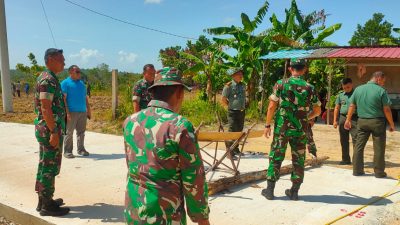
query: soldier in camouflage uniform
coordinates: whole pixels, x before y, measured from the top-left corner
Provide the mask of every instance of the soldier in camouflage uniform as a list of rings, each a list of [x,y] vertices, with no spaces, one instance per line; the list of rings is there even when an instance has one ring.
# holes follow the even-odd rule
[[[63,51],[59,49],[48,49],[45,53],[45,61],[47,69],[38,76],[35,93],[35,113],[38,115],[34,122],[35,126],[35,135],[40,147],[40,156],[36,181],[35,189],[39,197],[39,202],[36,211],[40,211],[40,215],[45,216],[61,216],[69,213],[69,208],[59,207],[63,203],[62,199],[53,200],[55,176],[59,174],[60,170],[62,155],[62,136],[65,132],[65,125],[66,113],[60,84],[56,75],[64,70],[64,60]]]
[[[187,119],[178,114],[184,97],[184,87],[187,88],[182,82],[177,70],[173,68],[165,67],[157,73],[154,85],[149,88],[155,98],[150,101],[147,108],[128,117],[124,122],[123,131],[128,172],[124,214],[127,224],[157,224],[182,225],[186,224],[185,201],[188,215],[192,221],[201,224],[207,225],[209,213],[208,200],[208,191],[202,159],[193,126]]]
[[[264,134],[268,138],[271,134],[271,122],[274,116],[274,125],[273,140],[271,146],[271,150],[269,154],[269,166],[267,172],[267,188],[262,190],[262,195],[271,201],[274,197],[275,182],[279,179],[281,164],[285,157],[288,142],[291,146],[293,170],[291,176],[291,180],[293,184],[291,189],[287,189],[285,193],[291,200],[298,200],[298,191],[303,180],[304,174],[304,166],[306,146],[308,141],[307,136],[309,125],[309,121],[319,115],[321,110],[320,106],[321,104],[318,99],[313,86],[307,83],[303,78],[306,68],[305,59],[292,59],[289,67],[292,77],[278,81],[274,86],[272,95],[270,97]]]
[[[148,104],[152,98],[151,94],[148,89],[149,89],[149,87],[153,85],[154,81],[155,71],[156,73],[154,66],[151,64],[146,64],[143,68],[143,79],[139,80],[135,85],[133,88],[132,101],[133,101],[134,113],[146,108]]]

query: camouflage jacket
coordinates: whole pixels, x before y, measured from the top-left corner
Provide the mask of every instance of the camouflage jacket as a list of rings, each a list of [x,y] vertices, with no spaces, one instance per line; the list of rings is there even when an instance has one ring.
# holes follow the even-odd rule
[[[290,130],[293,132],[285,133],[289,136],[297,136],[307,131],[308,127],[307,115],[308,115],[314,105],[321,105],[321,104],[316,94],[314,87],[308,83],[301,77],[292,77],[280,80],[274,85],[272,94],[269,99],[280,103],[275,115],[275,127],[280,127],[273,132],[280,132]]]
[[[128,168],[127,190],[125,204],[125,216],[127,224],[186,224],[186,215],[184,205],[185,198],[188,215],[193,222],[208,218],[209,213],[208,200],[208,191],[202,159],[193,126],[187,119],[172,111],[166,102],[151,100],[148,108],[130,116],[125,120],[123,129],[125,144],[126,157]]]
[[[34,110],[38,117],[34,119],[35,129],[35,135],[38,141],[42,143],[48,141],[50,136],[50,131],[43,117],[41,106],[41,100],[46,99],[52,101],[51,109],[52,109],[54,120],[60,133],[60,135],[65,133],[66,124],[65,121],[66,116],[65,105],[63,98],[63,95],[61,90],[61,86],[57,77],[52,71],[46,70],[39,75],[37,79],[36,87],[34,97]]]
[[[153,83],[154,82],[151,83],[147,81],[143,78],[137,82],[133,88],[132,99],[132,101],[139,101],[139,106],[141,110],[147,108],[148,103],[150,102],[152,98],[151,94],[148,90],[148,89]]]

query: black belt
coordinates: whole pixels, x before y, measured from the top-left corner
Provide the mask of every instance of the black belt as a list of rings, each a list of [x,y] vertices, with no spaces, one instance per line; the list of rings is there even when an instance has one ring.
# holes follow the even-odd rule
[[[238,112],[242,112],[246,109],[239,110],[233,109],[229,109],[229,111]]]
[[[359,117],[355,114],[352,115],[352,120],[357,120],[358,118]],[[347,114],[341,114],[343,113],[339,114],[347,118]]]

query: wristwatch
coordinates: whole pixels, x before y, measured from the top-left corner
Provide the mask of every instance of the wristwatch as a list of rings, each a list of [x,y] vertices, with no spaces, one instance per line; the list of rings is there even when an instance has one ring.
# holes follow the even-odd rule
[[[271,128],[271,125],[270,124],[266,124],[265,127],[266,128]]]
[[[58,134],[58,130],[57,125],[56,128],[55,126],[53,130],[51,130],[51,134]]]

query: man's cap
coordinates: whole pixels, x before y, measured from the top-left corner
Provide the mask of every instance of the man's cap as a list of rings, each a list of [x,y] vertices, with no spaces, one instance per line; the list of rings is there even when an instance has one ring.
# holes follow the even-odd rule
[[[244,72],[243,68],[239,67],[238,68],[234,68],[232,69],[232,73],[229,75],[232,76],[235,74],[236,74],[240,72],[244,73]]]
[[[57,54],[62,54],[63,52],[63,50],[62,49],[50,48],[48,49],[47,49],[44,56],[45,61],[49,56]]]
[[[301,58],[292,58],[290,61],[290,66],[305,66],[306,64],[306,60]]]
[[[157,71],[156,76],[155,74],[154,84],[148,89],[151,89],[158,86],[167,86],[180,85],[182,86],[189,91],[191,91],[191,88],[184,84],[182,78],[182,77],[177,69],[172,67],[165,67],[162,69]]]

